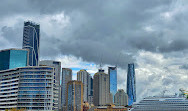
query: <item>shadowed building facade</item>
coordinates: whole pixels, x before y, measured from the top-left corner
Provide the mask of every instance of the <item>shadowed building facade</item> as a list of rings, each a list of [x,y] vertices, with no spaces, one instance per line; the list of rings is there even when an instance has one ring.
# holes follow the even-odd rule
[[[39,49],[40,45],[40,25],[38,24],[36,24],[30,21],[26,21],[28,22],[24,22],[23,37],[23,44],[22,48],[24,49],[28,49],[29,51],[29,66],[38,66],[39,64],[39,51],[40,47]]]
[[[83,83],[81,81],[77,81],[73,80],[75,81],[69,81],[67,84],[67,90],[66,105],[66,111],[83,111]]]
[[[109,89],[109,75],[105,73],[104,74],[104,70],[100,69],[99,70],[96,74],[95,72],[93,83],[93,102],[95,106],[102,106],[107,104],[110,103],[109,98],[110,94]]]
[[[129,106],[133,104],[133,102],[136,102],[136,86],[135,73],[134,64],[132,63],[133,64],[128,64],[128,68],[127,79],[127,88],[128,100],[128,104]]]
[[[66,106],[66,102],[67,88],[67,83],[70,81],[72,81],[72,69],[66,68],[62,68],[62,75],[61,90],[61,109],[62,107],[65,111]]]

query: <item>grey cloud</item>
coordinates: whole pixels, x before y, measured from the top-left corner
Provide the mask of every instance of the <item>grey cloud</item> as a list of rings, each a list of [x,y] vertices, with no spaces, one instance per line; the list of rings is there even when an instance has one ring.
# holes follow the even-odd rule
[[[183,69],[188,70],[188,64],[185,64],[178,67],[181,69]]]
[[[149,0],[124,0],[126,1],[118,0],[116,1],[112,0],[108,1],[104,0],[103,1],[99,0],[94,1],[80,0],[75,1],[73,0],[66,1],[64,0],[57,0],[55,1],[51,0],[47,2],[44,0],[36,0],[18,1],[23,4],[19,4],[9,0],[1,2],[0,8],[0,14],[3,16],[18,15],[22,15],[27,16],[31,14],[34,15],[50,15],[64,11],[66,16],[70,17],[70,21],[71,25],[66,27],[65,32],[58,39],[48,35],[48,32],[42,29],[41,38],[41,57],[47,56],[51,57],[59,55],[59,54],[72,55],[83,58],[83,60],[99,63],[102,57],[104,63],[116,65],[118,57],[119,65],[123,68],[127,67],[126,64],[130,62],[135,62],[135,58],[132,56],[136,55],[138,50],[144,50],[148,51],[157,52],[168,53],[168,52],[185,50],[188,48],[186,43],[187,43],[185,28],[184,30],[178,30],[177,35],[170,34],[164,29],[169,29],[170,31],[174,31],[186,22],[185,19],[188,17],[181,13],[177,18],[177,14],[170,22],[165,22],[159,17],[161,13],[170,11],[176,8],[171,6],[177,2],[170,0],[157,0],[153,1]],[[148,32],[143,30],[143,26],[144,27],[148,25],[154,26],[157,30],[153,32]],[[175,38],[181,33],[185,33],[181,35],[181,39]],[[15,37],[19,35],[9,33],[8,37],[15,35]],[[10,6],[8,9],[4,6]],[[54,21],[51,22],[52,26]],[[182,15],[185,18],[181,18]],[[169,41],[173,41],[170,44]],[[21,36],[23,35],[19,33]]]
[[[3,44],[8,48],[16,47],[17,48],[22,46],[22,29],[23,31],[22,27],[18,27],[14,28],[16,27],[11,27],[3,26],[0,31],[1,35],[2,36],[4,40],[6,40],[7,43],[6,44],[2,43],[1,42],[6,42],[4,41],[0,41],[0,43],[1,44]]]

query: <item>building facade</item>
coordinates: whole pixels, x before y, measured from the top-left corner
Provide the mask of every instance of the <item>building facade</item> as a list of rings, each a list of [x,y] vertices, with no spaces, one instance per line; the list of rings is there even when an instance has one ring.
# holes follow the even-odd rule
[[[128,68],[127,79],[127,87],[128,101],[128,105],[130,106],[134,103],[132,102],[136,102],[136,86],[135,73],[134,64],[132,63],[133,64],[128,64]]]
[[[117,106],[109,104],[110,105],[105,106],[101,106],[94,109],[94,111],[128,111],[128,109],[126,107],[122,106]]]
[[[80,81],[69,81],[67,84],[67,89],[66,104],[66,111],[83,111],[83,83]]]
[[[93,83],[93,102],[95,106],[102,106],[108,104],[109,104],[109,98],[110,94],[109,87],[109,75],[103,72],[105,71],[100,69],[99,70],[96,74],[95,72]]]
[[[70,81],[72,81],[72,70],[68,68],[62,68],[62,75],[61,90],[61,108],[65,109],[66,105],[66,101],[67,91],[67,83]]]
[[[90,75],[87,71],[82,69],[82,71],[81,69],[78,73],[77,71],[77,79],[78,81],[82,81],[83,85],[83,100],[84,102],[88,102],[89,100],[89,96],[91,88],[90,81]]]
[[[115,95],[114,98],[114,104],[118,106],[124,106],[128,105],[128,96],[124,91],[123,89],[119,89]]]
[[[55,68],[54,78],[54,82],[53,87],[54,88],[53,91],[54,95],[53,93],[54,97],[54,106],[55,110],[60,109],[61,109],[61,104],[60,106],[61,102],[61,97],[60,93],[61,95],[60,90],[60,82],[61,68],[61,62],[57,61],[49,60],[44,60],[40,61],[39,65],[42,66],[50,66]]]
[[[19,67],[24,67],[28,65],[28,50],[24,49],[4,49],[6,50],[1,50],[0,53],[0,70],[4,70],[11,69]]]
[[[161,96],[147,97],[143,99],[138,103],[133,105],[133,107],[132,111],[188,111],[188,100],[187,98],[179,97],[175,96],[177,95],[171,95],[173,96],[168,95],[170,96]]]
[[[93,104],[93,79],[91,75],[89,75],[89,86],[90,86],[88,90],[89,90],[88,102],[89,104]]]
[[[29,66],[38,66],[39,64],[39,54],[40,50],[39,52],[40,46],[40,25],[38,24],[36,24],[30,21],[26,21],[28,22],[24,22],[23,37],[23,44],[22,48],[24,49],[28,49],[29,51]]]
[[[28,111],[49,111],[54,110],[53,107],[53,85],[54,71],[54,67],[43,66],[41,67],[25,67],[12,69],[0,71],[0,110],[2,110],[14,108],[21,109],[25,109]]]
[[[110,88],[110,92],[112,95],[114,97],[115,93],[116,95],[117,89],[117,67],[108,67],[109,80]],[[114,100],[113,98],[113,102],[114,102]]]

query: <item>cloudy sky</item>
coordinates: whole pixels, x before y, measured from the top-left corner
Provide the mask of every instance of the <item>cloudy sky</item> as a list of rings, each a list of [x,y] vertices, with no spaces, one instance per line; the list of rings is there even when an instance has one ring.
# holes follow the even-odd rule
[[[137,98],[139,100],[144,97],[154,95],[159,95],[164,90],[171,94],[178,92],[179,88],[188,89],[188,25],[188,0],[92,0],[94,1],[86,0],[18,0],[1,0],[0,7],[0,49],[13,48],[13,47],[22,48],[23,24],[24,21],[30,20],[40,24],[41,28],[41,34],[40,51],[41,59],[48,59],[57,60],[62,62],[62,67],[66,67],[73,68],[74,74],[74,79],[76,79],[75,72],[80,69],[87,69],[92,74],[94,74],[100,66],[98,65],[101,61],[105,70],[108,66],[118,65],[118,88],[122,88],[126,91],[126,85],[127,63],[135,63],[136,67]]]

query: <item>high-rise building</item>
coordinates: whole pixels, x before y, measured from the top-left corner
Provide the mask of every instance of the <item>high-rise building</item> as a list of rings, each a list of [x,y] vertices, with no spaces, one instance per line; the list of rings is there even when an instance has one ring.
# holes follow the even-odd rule
[[[81,81],[77,81],[73,80],[75,81],[69,81],[67,84],[67,89],[66,104],[66,111],[83,111],[83,83]]]
[[[83,100],[84,102],[88,102],[89,100],[88,101],[90,92],[91,89],[90,82],[90,74],[85,70],[83,69],[78,72],[77,73],[77,79],[78,81],[82,81],[83,85]]]
[[[109,98],[110,94],[109,91],[110,93],[109,88],[109,75],[103,72],[105,71],[100,69],[99,70],[96,74],[95,72],[93,83],[93,102],[95,106],[102,106],[110,103]]]
[[[66,101],[67,87],[67,83],[70,81],[72,81],[72,70],[68,68],[62,68],[62,75],[61,90],[61,108],[65,109],[66,105]]]
[[[16,68],[20,67],[24,67],[28,65],[28,50],[24,49],[4,49],[6,50],[1,50],[0,53],[0,70],[4,70]]]
[[[127,79],[127,88],[128,100],[128,104],[129,106],[133,104],[133,102],[136,102],[136,86],[135,73],[134,64],[132,63],[133,64],[128,64],[128,68]]]
[[[111,98],[113,98],[117,91],[117,67],[108,67],[109,80],[110,84],[110,93],[111,93],[113,97]],[[114,102],[114,99],[113,100]]]
[[[57,61],[49,60],[44,60],[40,61],[39,65],[42,66],[50,66],[55,68],[54,79],[53,83],[54,82],[53,86],[54,90],[53,88],[54,103],[54,107],[55,111],[57,109],[61,109],[61,105],[60,107],[61,102],[60,89],[60,81],[61,67],[61,62]]]
[[[28,49],[29,51],[29,65],[32,66],[38,66],[39,64],[39,55],[40,39],[40,25],[32,22],[30,21],[26,21],[28,22],[24,22],[23,37],[23,44],[22,48],[24,49]]]
[[[53,67],[45,66],[35,67],[37,66],[31,66],[27,67],[23,67],[5,70],[0,71],[0,110],[10,109],[13,108],[22,109],[22,108],[27,110],[28,111],[49,111],[54,110],[53,107],[53,85],[54,69]]]
[[[89,90],[88,88],[89,92],[88,101],[89,104],[93,104],[93,79],[91,75],[89,75]]]
[[[119,89],[115,95],[114,98],[114,104],[118,106],[124,106],[128,105],[128,96],[124,91],[123,89]]]

